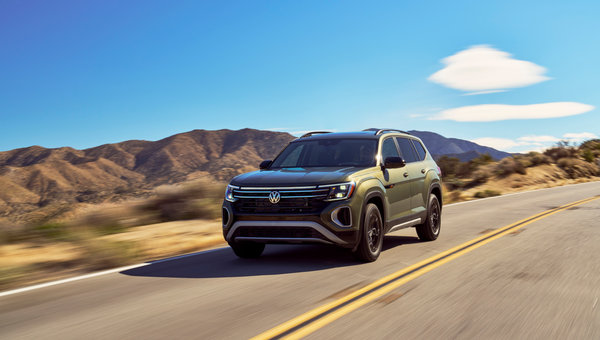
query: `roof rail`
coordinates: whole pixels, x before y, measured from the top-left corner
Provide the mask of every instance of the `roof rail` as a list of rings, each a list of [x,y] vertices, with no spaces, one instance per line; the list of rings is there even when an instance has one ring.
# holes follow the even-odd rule
[[[332,133],[329,131],[312,131],[314,132],[310,132],[306,133],[300,137],[298,138],[302,138],[309,137],[316,134],[321,134]]]
[[[370,131],[375,132],[375,135],[378,135],[388,131],[397,132],[398,132],[410,135],[410,133],[402,130],[394,129],[384,129],[372,128],[368,128],[370,129],[365,129],[362,131]]]

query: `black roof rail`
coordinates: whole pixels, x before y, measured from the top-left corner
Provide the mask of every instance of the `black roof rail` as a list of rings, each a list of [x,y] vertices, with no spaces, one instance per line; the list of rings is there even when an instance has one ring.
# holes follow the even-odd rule
[[[304,134],[300,137],[298,138],[302,138],[309,137],[316,134],[321,134],[332,133],[329,131],[312,131],[314,132],[309,132]]]
[[[394,129],[384,129],[372,128],[368,128],[370,129],[365,129],[362,131],[371,131],[375,132],[375,135],[378,135],[388,131],[398,132],[410,135],[410,133],[402,130]]]

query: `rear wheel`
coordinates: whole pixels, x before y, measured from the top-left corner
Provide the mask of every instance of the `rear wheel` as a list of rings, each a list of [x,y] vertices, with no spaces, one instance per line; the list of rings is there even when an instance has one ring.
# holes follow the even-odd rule
[[[382,248],[383,238],[383,223],[380,211],[375,204],[369,203],[366,207],[363,221],[361,227],[361,235],[360,242],[355,252],[355,255],[359,260],[367,262],[374,262],[379,256]]]
[[[416,229],[419,239],[423,241],[432,241],[436,239],[439,235],[441,227],[441,209],[440,204],[438,199],[435,195],[431,195],[429,199],[426,221],[422,224],[416,226]]]
[[[239,243],[231,242],[229,244],[232,249],[237,256],[241,258],[256,258],[260,256],[264,250],[266,244],[258,243],[252,243],[248,242],[244,243]]]

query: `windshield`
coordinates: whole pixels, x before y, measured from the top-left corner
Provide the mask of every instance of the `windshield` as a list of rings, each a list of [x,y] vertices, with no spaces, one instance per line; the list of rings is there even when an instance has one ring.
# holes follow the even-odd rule
[[[321,140],[314,140],[293,142],[289,145],[283,151],[273,162],[270,168],[325,167],[369,167],[375,165],[377,140],[365,139],[325,139]]]

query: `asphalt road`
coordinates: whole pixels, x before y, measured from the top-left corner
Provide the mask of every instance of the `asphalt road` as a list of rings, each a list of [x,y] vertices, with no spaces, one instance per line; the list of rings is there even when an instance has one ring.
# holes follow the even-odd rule
[[[240,260],[228,248],[82,280],[0,297],[0,339],[164,338],[245,339],[255,336],[325,304],[333,303],[384,277],[497,229],[568,203],[600,195],[600,181],[451,205],[444,208],[441,235],[436,242],[419,243],[413,228],[386,236],[383,252],[377,262],[366,264],[358,263],[344,250],[331,247],[309,246],[268,246],[263,257],[255,260]],[[529,221],[520,228],[442,263],[351,311],[337,314],[336,320],[310,323],[307,338],[322,339],[345,338],[360,339],[407,338],[511,338],[544,339],[551,338],[600,339],[600,198]]]

